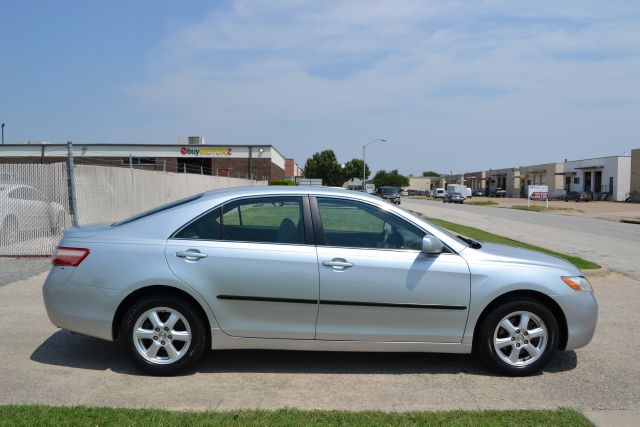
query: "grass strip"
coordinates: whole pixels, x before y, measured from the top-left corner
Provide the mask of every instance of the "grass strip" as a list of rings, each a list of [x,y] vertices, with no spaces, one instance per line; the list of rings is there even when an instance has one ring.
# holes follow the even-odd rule
[[[328,426],[509,426],[515,423],[519,426],[592,426],[590,422],[577,411],[568,409],[544,410],[432,411],[398,413],[394,412],[367,411],[363,412],[284,409],[272,411],[263,410],[211,411],[169,411],[158,409],[131,409],[88,407],[68,407],[29,405],[0,406],[0,425],[15,426],[182,426],[296,426],[305,425]]]
[[[565,211],[584,212],[580,210],[573,208],[549,207],[537,205],[528,206],[526,205],[514,205],[510,207],[512,209],[525,210],[529,211],[542,212],[561,211]]]
[[[465,204],[469,205],[480,206],[491,206],[498,205],[498,203],[490,200],[486,200],[484,201],[465,201]]]
[[[501,236],[476,228],[462,225],[435,218],[426,218],[431,222],[449,230],[454,233],[463,235],[481,242],[496,243],[533,250],[541,252],[564,259],[570,262],[580,269],[585,270],[598,269],[602,267],[599,264],[577,257],[518,241]]]

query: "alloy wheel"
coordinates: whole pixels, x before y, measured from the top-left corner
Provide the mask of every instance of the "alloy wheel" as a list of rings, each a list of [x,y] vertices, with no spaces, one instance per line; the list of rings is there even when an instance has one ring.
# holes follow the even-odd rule
[[[192,340],[191,328],[185,316],[175,309],[164,307],[157,307],[148,310],[138,317],[133,329],[132,338],[136,349],[140,356],[151,363],[164,365],[175,363],[187,354]]]
[[[533,363],[541,357],[546,349],[548,338],[548,334],[546,326],[539,316],[529,311],[517,311],[504,316],[497,326],[494,333],[493,340],[494,349],[499,358],[510,366],[519,367],[525,366]]]

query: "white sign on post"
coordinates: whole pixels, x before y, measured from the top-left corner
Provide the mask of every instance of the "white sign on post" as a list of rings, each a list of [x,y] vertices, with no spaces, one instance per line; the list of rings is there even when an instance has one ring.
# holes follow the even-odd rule
[[[531,200],[545,200],[547,209],[549,207],[548,194],[548,185],[528,185],[528,206],[530,206]]]

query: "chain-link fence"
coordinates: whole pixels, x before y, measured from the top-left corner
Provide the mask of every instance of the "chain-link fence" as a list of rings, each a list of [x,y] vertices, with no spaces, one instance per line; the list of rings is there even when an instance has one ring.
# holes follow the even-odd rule
[[[47,164],[0,164],[0,256],[18,256],[49,255],[60,238],[63,228],[71,226],[72,216],[66,163]],[[200,174],[179,173],[145,170],[135,168],[79,164],[74,166],[77,209],[77,220],[80,225],[104,222],[110,223],[173,200],[214,189],[237,186],[266,185],[265,181]]]
[[[62,229],[71,223],[68,206],[69,202],[67,187],[67,169],[64,163],[52,164],[0,164],[0,255],[49,255],[58,240]]]

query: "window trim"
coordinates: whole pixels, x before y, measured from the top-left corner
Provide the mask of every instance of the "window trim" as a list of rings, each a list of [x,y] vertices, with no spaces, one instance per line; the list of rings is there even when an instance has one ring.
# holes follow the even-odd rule
[[[378,205],[365,200],[356,199],[331,195],[317,195],[310,195],[310,205],[312,209],[312,216],[314,223],[314,232],[316,239],[316,246],[322,246],[328,248],[333,248],[380,251],[405,252],[417,254],[423,253],[421,250],[413,249],[372,248],[347,246],[336,246],[326,244],[324,237],[324,228],[321,219],[317,198],[343,200],[365,204],[394,216],[400,220],[407,222],[425,233],[425,235],[434,236],[429,231],[412,221],[394,212],[384,209]],[[440,254],[424,254],[430,257],[449,254],[458,254],[453,250],[444,241],[443,243],[445,250]]]
[[[260,244],[275,245],[285,245],[306,246],[310,245],[315,246],[313,238],[313,226],[311,220],[311,210],[309,206],[309,195],[284,194],[282,195],[266,195],[243,196],[227,200],[204,212],[184,224],[170,235],[169,240],[210,242],[223,242]],[[302,215],[300,219],[303,221],[304,243],[289,243],[230,240],[224,238],[223,229],[224,220],[223,219],[225,206],[238,202],[255,199],[275,198],[293,198],[300,199],[302,203]],[[220,214],[219,231],[221,238],[216,240],[207,239],[180,238],[175,236],[196,221],[212,212],[220,208]]]

